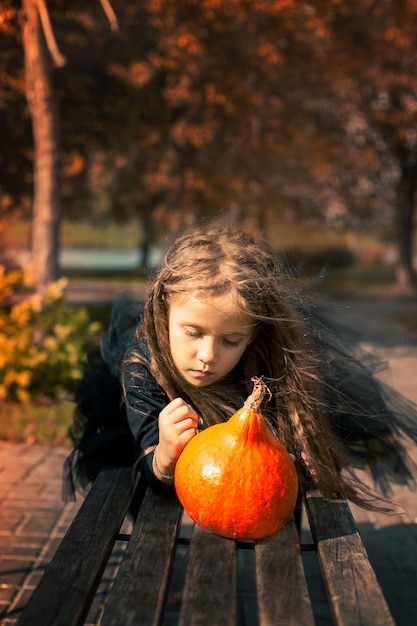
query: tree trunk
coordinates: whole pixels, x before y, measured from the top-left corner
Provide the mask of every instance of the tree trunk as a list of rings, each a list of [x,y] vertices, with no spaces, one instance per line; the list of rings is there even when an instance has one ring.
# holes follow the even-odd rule
[[[50,71],[50,63],[42,30],[36,0],[23,0],[23,14],[22,31],[25,63],[26,85],[26,96],[31,117],[34,146],[34,181],[32,235],[32,254],[37,291],[43,291],[49,282],[56,280],[58,273],[59,229],[61,213],[59,189],[59,172],[60,168],[58,127]]]
[[[417,182],[417,162],[410,162],[411,158],[408,155],[408,162],[403,158],[401,176],[397,190],[397,206],[396,215],[398,258],[396,276],[398,289],[403,292],[409,292],[414,291],[416,284],[416,277],[413,265],[413,244],[414,216]]]
[[[154,242],[155,232],[154,226],[152,221],[152,217],[149,213],[145,215],[142,215],[141,223],[143,232],[143,239],[141,243],[141,249],[142,259],[140,264],[142,269],[146,271],[150,268],[150,252],[151,246]]]

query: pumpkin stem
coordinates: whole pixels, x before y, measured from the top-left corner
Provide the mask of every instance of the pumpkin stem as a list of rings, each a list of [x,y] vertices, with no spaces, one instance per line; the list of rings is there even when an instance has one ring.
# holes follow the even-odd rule
[[[266,384],[262,378],[253,377],[251,380],[254,382],[254,388],[251,394],[246,400],[243,405],[243,407],[254,411],[258,410],[264,398],[266,392],[268,392],[270,399],[272,395]]]

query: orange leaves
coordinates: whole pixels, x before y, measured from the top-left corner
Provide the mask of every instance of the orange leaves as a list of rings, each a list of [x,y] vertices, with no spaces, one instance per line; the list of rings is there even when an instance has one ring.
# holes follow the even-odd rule
[[[202,48],[196,36],[190,32],[185,32],[179,36],[176,43],[178,48],[187,50],[188,54],[194,55],[198,55],[203,52]]]
[[[80,174],[84,170],[85,166],[85,160],[82,155],[76,152],[72,152],[65,155],[63,162],[63,174],[68,177],[74,177]]]
[[[211,83],[212,84],[206,84],[205,89],[205,95],[208,102],[214,104],[222,106],[226,103],[227,97],[225,93],[219,91],[219,86]]]
[[[384,39],[391,44],[393,44],[398,47],[405,49],[410,47],[413,41],[410,37],[410,33],[405,30],[404,28],[400,28],[396,26],[392,26],[387,29],[384,35]],[[413,33],[413,37],[415,37],[415,33]]]
[[[15,26],[14,21],[17,16],[18,12],[17,8],[11,7],[0,7],[0,32],[11,34],[15,34],[16,30]]]
[[[276,65],[283,63],[283,59],[282,55],[277,47],[269,43],[263,43],[258,47],[257,52],[258,56],[266,61],[271,64]]]
[[[173,126],[171,135],[173,140],[175,141],[177,145],[189,145],[195,148],[200,148],[212,139],[212,132],[210,127],[189,123],[185,120],[180,120]]]
[[[141,87],[147,83],[151,78],[153,73],[151,68],[149,64],[145,62],[136,62],[131,65],[130,70],[130,74],[132,81],[135,86]]]
[[[109,67],[109,73],[139,88],[147,84],[151,79],[153,75],[153,69],[150,63],[145,61],[136,61],[126,67],[125,65],[112,63]]]

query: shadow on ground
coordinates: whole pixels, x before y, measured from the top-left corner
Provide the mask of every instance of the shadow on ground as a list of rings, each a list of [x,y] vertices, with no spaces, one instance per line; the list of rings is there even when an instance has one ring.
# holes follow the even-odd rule
[[[358,527],[372,564],[397,626],[409,626],[416,623],[417,615],[417,523],[394,525],[376,529],[373,524],[360,523]]]

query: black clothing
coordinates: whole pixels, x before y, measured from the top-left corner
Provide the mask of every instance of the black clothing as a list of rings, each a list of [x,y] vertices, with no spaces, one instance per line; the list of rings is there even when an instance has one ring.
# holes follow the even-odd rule
[[[148,360],[149,350],[145,338],[137,339],[134,334],[142,319],[143,305],[120,299],[114,304],[110,326],[102,340],[100,351],[89,355],[84,376],[78,387],[76,399],[77,407],[70,433],[75,446],[65,465],[64,497],[73,498],[76,487],[86,488],[104,465],[136,465],[149,484],[161,492],[172,492],[172,488],[163,484],[155,477],[152,467],[152,451],[158,442],[158,416],[163,407],[169,402],[169,398],[145,365],[139,364],[122,366],[124,357],[134,349]],[[349,455],[354,466],[368,466],[375,482],[384,494],[388,493],[392,481],[402,484],[412,483],[413,478],[405,449],[397,436],[405,435],[417,442],[417,407],[373,376],[382,363],[373,355],[365,352],[359,346],[359,338],[342,327],[332,327],[311,309],[299,311],[305,323],[313,348],[317,351],[319,372],[324,382],[324,398],[330,423]],[[122,398],[122,379],[127,396]]]

